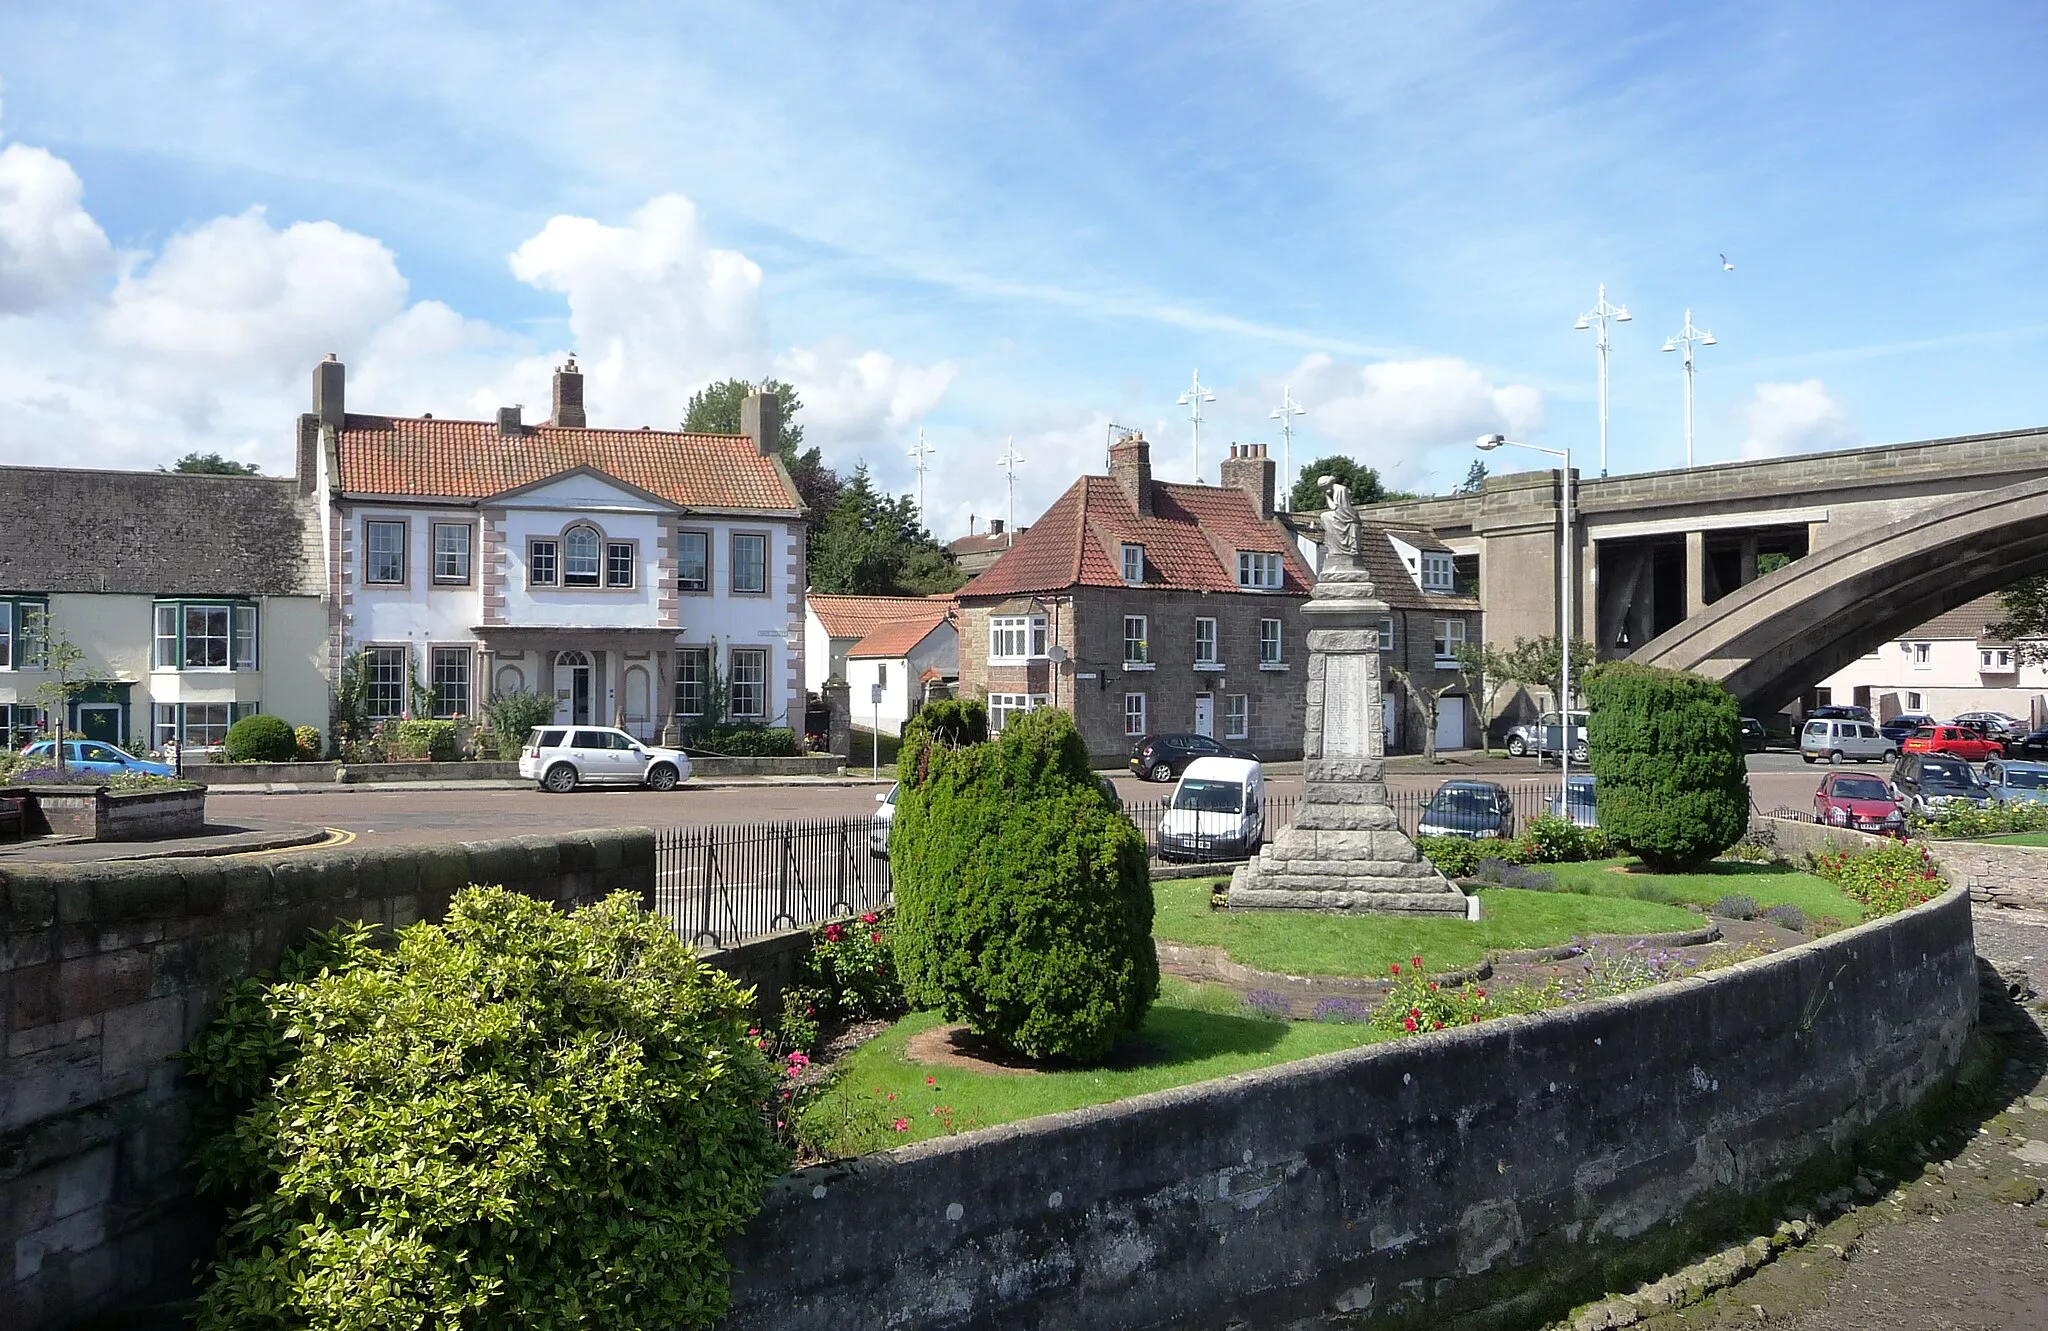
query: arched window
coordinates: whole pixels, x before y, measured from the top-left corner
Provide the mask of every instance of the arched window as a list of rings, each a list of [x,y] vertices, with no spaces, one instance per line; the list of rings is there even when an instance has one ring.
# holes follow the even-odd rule
[[[563,537],[562,582],[564,586],[593,587],[600,585],[600,566],[601,538],[594,528],[584,525],[569,527]]]

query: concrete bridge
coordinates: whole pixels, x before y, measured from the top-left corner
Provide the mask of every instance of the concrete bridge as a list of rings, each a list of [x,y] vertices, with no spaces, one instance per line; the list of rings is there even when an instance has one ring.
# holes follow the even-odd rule
[[[1575,634],[1594,642],[1602,658],[1622,656],[1720,677],[1752,709],[1777,710],[1840,666],[1937,615],[2048,567],[2048,428],[1578,481]],[[1559,471],[1491,476],[1477,495],[1372,506],[1367,520],[1432,528],[1461,556],[1475,557],[1488,642],[1557,633]],[[1759,576],[1773,554],[1788,557],[1782,568]]]

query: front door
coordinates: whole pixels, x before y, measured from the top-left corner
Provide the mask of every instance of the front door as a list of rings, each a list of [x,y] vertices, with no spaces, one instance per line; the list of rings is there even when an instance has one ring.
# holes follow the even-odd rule
[[[1209,693],[1195,694],[1194,729],[1195,733],[1207,737],[1213,737],[1214,719],[1214,695]]]
[[[556,721],[562,724],[587,725],[592,723],[593,668],[589,657],[581,651],[567,651],[558,654],[556,661],[555,684],[557,703]]]
[[[109,703],[79,703],[75,715],[75,730],[84,738],[115,745],[121,742],[121,706]]]

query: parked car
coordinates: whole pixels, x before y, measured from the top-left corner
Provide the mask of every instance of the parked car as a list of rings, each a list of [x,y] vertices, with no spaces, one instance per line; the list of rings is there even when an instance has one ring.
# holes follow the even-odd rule
[[[2016,739],[2007,742],[2005,748],[2008,756],[2030,759],[2048,759],[2048,729],[2034,731]]]
[[[1982,778],[1994,801],[2001,803],[2048,803],[2048,763],[2007,759],[1990,759],[1983,764]]]
[[[1131,771],[1141,779],[1161,783],[1178,780],[1191,762],[1204,757],[1221,757],[1257,761],[1256,753],[1226,746],[1211,737],[1192,733],[1150,734],[1134,742],[1129,761]]]
[[[102,773],[127,773],[168,777],[176,775],[173,767],[164,763],[136,757],[116,746],[101,741],[66,738],[65,743],[65,760],[69,767],[83,771]],[[48,739],[30,743],[22,751],[23,756],[32,759],[40,757],[53,767],[55,762],[54,742]]]
[[[1758,719],[1750,717],[1742,717],[1740,721],[1742,743],[1746,753],[1760,753],[1766,749],[1768,741],[1766,729]]]
[[[1960,714],[1952,719],[1951,724],[1962,726],[1980,731],[1988,737],[2002,742],[2018,738],[2026,733],[2028,728],[2025,722],[2009,714],[1993,711],[1974,711]]]
[[[1472,839],[1513,837],[1515,830],[1515,817],[1512,802],[1506,789],[1497,783],[1463,780],[1447,781],[1435,791],[1424,810],[1417,831],[1418,836],[1451,836]]]
[[[1264,839],[1266,802],[1263,769],[1258,761],[1232,757],[1200,757],[1187,765],[1163,811],[1155,839],[1159,858],[1208,860],[1245,857],[1257,852]]]
[[[1810,719],[1806,721],[1800,733],[1799,748],[1803,760],[1809,764],[1824,760],[1832,764],[1848,761],[1892,761],[1899,748],[1893,741],[1886,739],[1877,727],[1869,722],[1843,719]]]
[[[1815,822],[1899,836],[1904,830],[1904,808],[1885,781],[1873,776],[1835,772],[1823,778],[1813,800]]]
[[[1567,789],[1559,795],[1550,797],[1546,803],[1547,812],[1555,816],[1564,816],[1580,827],[1597,827],[1595,778],[1591,775],[1574,775],[1567,781]]]
[[[671,790],[691,775],[691,763],[681,750],[643,744],[621,729],[595,727],[535,726],[519,756],[519,774],[553,793],[567,793],[582,784],[642,785],[658,791]]]
[[[1882,733],[1896,744],[1901,743],[1919,728],[1937,724],[1936,719],[1930,714],[1922,712],[1903,712],[1885,721],[1879,727]]]
[[[870,826],[870,852],[872,856],[885,859],[889,857],[889,838],[892,828],[896,801],[900,785],[893,782],[888,790],[875,796],[878,807],[872,816]]]
[[[1980,762],[1987,758],[2004,755],[2004,744],[1965,727],[1950,725],[1921,726],[1901,746],[1905,752],[1949,754],[1969,762]]]
[[[1544,729],[1558,725],[1558,717],[1556,712],[1547,712],[1534,719],[1516,724],[1507,729],[1505,743],[1509,756],[1518,757],[1541,752]],[[1584,713],[1575,713],[1576,722],[1583,726],[1585,718]]]
[[[1548,759],[1559,755],[1565,744],[1563,728],[1556,713],[1547,713],[1541,718],[1537,738],[1538,759]],[[1588,756],[1587,735],[1588,712],[1574,711],[1570,713],[1571,733],[1571,757],[1574,762],[1585,762]]]
[[[1893,772],[1890,784],[1894,795],[1908,812],[1927,812],[1944,805],[1965,803],[1981,807],[1990,801],[1991,793],[1966,761],[1952,755],[1916,752],[1902,754]]]
[[[1806,719],[1849,720],[1865,722],[1872,722],[1873,718],[1869,709],[1863,706],[1853,705],[1824,704],[1816,707],[1806,714]]]

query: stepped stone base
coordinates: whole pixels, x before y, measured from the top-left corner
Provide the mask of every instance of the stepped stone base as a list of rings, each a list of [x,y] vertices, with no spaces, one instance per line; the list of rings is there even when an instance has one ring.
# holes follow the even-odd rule
[[[1400,827],[1380,782],[1332,783],[1311,790],[1294,823],[1234,873],[1227,897],[1231,909],[1296,909],[1322,912],[1468,916],[1467,897],[1424,858]]]

